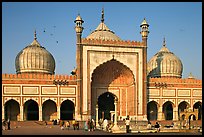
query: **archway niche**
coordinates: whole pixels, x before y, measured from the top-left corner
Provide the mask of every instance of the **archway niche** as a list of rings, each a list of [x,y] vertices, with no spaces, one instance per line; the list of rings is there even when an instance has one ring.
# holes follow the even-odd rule
[[[53,101],[49,99],[50,100],[47,100],[43,103],[42,108],[42,119],[46,121],[50,121],[54,119],[58,119],[57,116],[57,110],[56,103]]]
[[[148,103],[147,106],[147,118],[149,121],[152,120],[157,120],[158,116],[158,103],[154,101],[152,101]]]
[[[184,108],[185,109],[189,108],[190,105],[185,101],[181,101],[183,102],[179,103],[178,108],[178,115],[179,117],[181,112],[184,112]],[[180,121],[180,116],[179,118]]]
[[[73,102],[67,99],[68,100],[63,101],[60,108],[60,119],[63,120],[73,120],[74,118],[75,110],[75,106]]]
[[[168,101],[164,103],[162,109],[163,107],[163,111],[165,120],[173,120],[173,106],[172,102]]]
[[[199,102],[196,102],[193,106],[193,110],[198,109],[198,120],[201,120],[202,116],[202,104],[199,100]]]
[[[12,121],[18,121],[20,118],[20,107],[18,102],[13,99],[12,99],[10,100],[9,100],[5,103],[4,108],[5,120],[9,120],[8,119]]]
[[[27,101],[26,101],[24,105],[24,116],[25,120],[39,120],[39,110],[38,103],[35,101],[31,99]]]

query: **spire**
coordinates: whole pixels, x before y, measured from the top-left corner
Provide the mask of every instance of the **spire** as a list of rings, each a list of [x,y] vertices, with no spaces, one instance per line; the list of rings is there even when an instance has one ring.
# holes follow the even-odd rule
[[[36,29],[34,32],[34,40],[37,40],[36,33]]]
[[[37,40],[36,33],[36,29],[34,32],[34,39],[32,43],[30,44],[32,45],[41,46]]]
[[[165,48],[166,46],[165,37],[164,36],[163,45]]]
[[[103,24],[104,20],[104,8],[102,8],[102,14],[101,21]]]

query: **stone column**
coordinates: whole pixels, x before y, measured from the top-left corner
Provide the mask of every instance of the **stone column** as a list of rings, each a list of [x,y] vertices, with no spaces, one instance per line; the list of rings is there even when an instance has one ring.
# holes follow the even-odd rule
[[[117,102],[116,98],[114,102],[115,108],[115,112],[114,121],[114,125],[117,125]]]
[[[173,110],[173,119],[174,121],[178,120],[178,107],[174,107]]]
[[[42,106],[40,104],[39,109],[39,121],[42,121]]]
[[[2,106],[2,120],[5,119],[4,112],[4,106]]]
[[[57,106],[57,119],[60,119],[60,106]]]
[[[96,127],[99,127],[98,118],[98,104],[96,104]]]
[[[20,106],[20,121],[23,121],[24,120],[23,115],[24,117],[23,110],[23,106]]]
[[[114,122],[114,126],[112,128],[112,132],[114,133],[118,133],[116,132],[120,131],[120,129],[117,124],[117,101],[118,101],[116,97],[115,97],[114,101],[115,109],[115,113]]]
[[[163,120],[163,117],[162,108],[161,105],[158,109],[158,116],[157,120]]]

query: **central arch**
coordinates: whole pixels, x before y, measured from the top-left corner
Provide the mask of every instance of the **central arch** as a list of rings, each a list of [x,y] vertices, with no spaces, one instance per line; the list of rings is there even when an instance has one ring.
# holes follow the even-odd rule
[[[114,111],[114,104],[113,100],[114,94],[118,99],[118,104],[117,106],[118,116],[122,116],[126,117],[126,115],[135,115],[136,103],[136,93],[136,89],[134,77],[133,72],[125,65],[121,63],[115,59],[112,59],[100,65],[93,71],[91,79],[91,114],[94,119],[95,117],[95,111],[96,113],[95,107],[98,101],[102,100],[106,100],[108,93],[111,99],[110,100],[112,103],[112,108],[110,105],[109,111]],[[110,119],[109,112],[107,115],[104,111],[104,117]],[[99,112],[99,118],[103,116]],[[105,105],[104,108],[106,107]]]

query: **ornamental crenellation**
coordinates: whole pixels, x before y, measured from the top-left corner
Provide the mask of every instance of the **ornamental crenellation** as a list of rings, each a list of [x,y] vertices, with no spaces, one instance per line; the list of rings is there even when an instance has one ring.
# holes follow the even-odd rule
[[[83,44],[87,44],[91,45],[89,44],[99,45],[104,44],[105,46],[105,44],[109,45],[120,46],[139,46],[137,47],[143,46],[143,42],[133,41],[127,40],[129,41],[117,40],[108,40],[96,39],[92,39],[82,38],[82,42]]]

